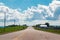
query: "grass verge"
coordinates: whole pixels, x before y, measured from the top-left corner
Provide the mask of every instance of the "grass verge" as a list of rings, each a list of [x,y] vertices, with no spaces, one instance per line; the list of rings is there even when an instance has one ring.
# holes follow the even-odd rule
[[[34,29],[44,31],[53,33],[60,34],[60,29],[55,29],[49,28],[45,29],[47,28],[42,28],[34,27]]]
[[[4,34],[12,32],[19,31],[27,28],[27,26],[7,26],[9,27],[1,28],[0,29],[0,35],[3,34]]]

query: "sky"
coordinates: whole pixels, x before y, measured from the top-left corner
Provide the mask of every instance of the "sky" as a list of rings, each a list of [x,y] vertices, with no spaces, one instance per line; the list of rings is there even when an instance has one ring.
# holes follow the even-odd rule
[[[0,2],[2,2],[7,6],[13,8],[21,8],[23,10],[27,9],[29,7],[33,6],[37,6],[39,4],[46,5],[50,5],[48,4],[52,1],[51,0],[47,1],[49,0],[0,0]]]
[[[4,15],[6,12],[6,25],[10,25],[13,24],[13,23],[15,19],[15,23],[19,25],[20,24],[21,25],[26,24],[30,26],[38,24],[43,24],[47,22],[48,22],[52,25],[60,25],[60,0],[0,0],[0,25],[3,26],[4,24]]]

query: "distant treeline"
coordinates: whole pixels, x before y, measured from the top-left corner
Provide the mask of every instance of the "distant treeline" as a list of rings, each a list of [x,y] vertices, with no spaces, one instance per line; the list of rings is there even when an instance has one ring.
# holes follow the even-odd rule
[[[53,26],[48,23],[44,23],[46,24],[39,24],[32,26],[34,27],[45,28],[49,28],[56,29],[60,29],[60,26],[54,26],[56,25]],[[47,25],[47,27],[40,27],[40,25]]]

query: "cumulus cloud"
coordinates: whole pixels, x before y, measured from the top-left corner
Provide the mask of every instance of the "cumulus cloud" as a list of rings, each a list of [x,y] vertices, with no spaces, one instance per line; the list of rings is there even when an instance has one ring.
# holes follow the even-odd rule
[[[33,6],[29,8],[28,9],[21,12],[21,9],[17,8],[19,9],[13,9],[6,6],[2,3],[0,3],[0,20],[3,19],[4,19],[4,15],[6,12],[6,19],[7,21],[11,20],[15,20],[14,19],[19,21],[15,22],[18,24],[22,24],[20,25],[24,24],[31,25],[38,24],[42,23],[49,22],[47,19],[47,18],[54,19],[55,17],[55,14],[58,14],[54,12],[56,12],[56,11],[59,6],[60,8],[60,1],[54,0],[51,2],[53,3],[50,3],[47,7],[46,5],[42,5],[38,4],[37,6]],[[30,19],[34,18],[34,14],[36,14],[34,13],[39,14],[39,17],[37,14],[36,19],[31,21],[25,21],[28,19],[32,20]],[[60,20],[60,16],[57,17],[57,15],[56,18],[58,18],[58,20]],[[40,20],[37,19],[37,15],[39,18]],[[60,14],[59,13],[59,15],[60,15]],[[45,20],[45,21],[44,22],[44,20]],[[51,22],[51,21],[50,20],[50,22]]]
[[[0,13],[0,19],[3,19],[4,18],[4,14],[2,13]]]

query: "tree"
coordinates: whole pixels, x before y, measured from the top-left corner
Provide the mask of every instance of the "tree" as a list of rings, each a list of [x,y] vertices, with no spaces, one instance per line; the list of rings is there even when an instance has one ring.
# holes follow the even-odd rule
[[[40,27],[41,24],[37,24],[36,27]]]
[[[27,26],[25,23],[23,26]]]
[[[48,28],[49,27],[49,23],[45,23],[45,26],[46,24]]]

